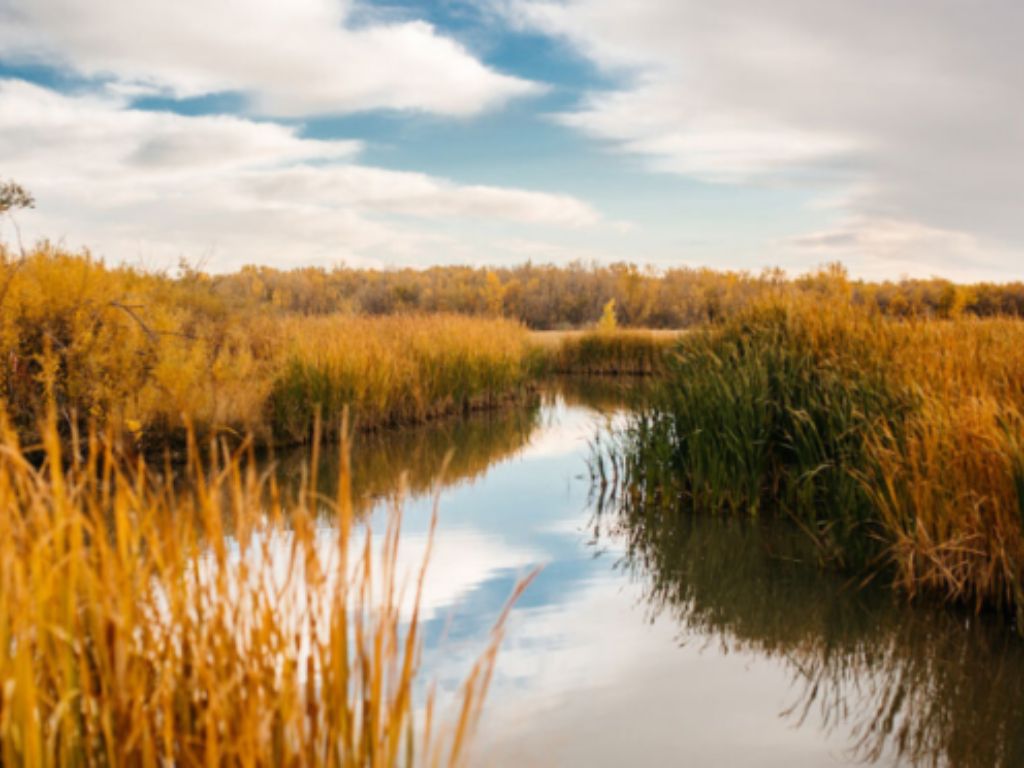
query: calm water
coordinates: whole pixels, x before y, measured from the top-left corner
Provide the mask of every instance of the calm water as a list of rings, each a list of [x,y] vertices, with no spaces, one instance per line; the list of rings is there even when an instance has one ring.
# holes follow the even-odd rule
[[[613,513],[596,514],[587,462],[594,436],[623,416],[623,394],[589,386],[589,391],[571,387],[547,396],[541,406],[361,438],[354,454],[354,481],[371,524],[382,530],[388,497],[404,481],[407,491],[402,553],[412,565],[422,556],[433,502],[429,489],[441,483],[439,532],[428,576],[425,674],[450,693],[478,654],[517,579],[535,566],[544,569],[512,612],[476,748],[476,765],[723,765],[734,766],[926,765],[1024,765],[1024,646],[1001,626],[949,612],[905,605],[881,590],[855,589],[842,580],[801,564],[801,544],[788,530],[710,519],[620,519]],[[281,461],[282,478],[301,475],[305,455],[297,454]],[[335,458],[325,455],[320,472],[329,487]],[[453,452],[444,478],[437,475],[449,450]]]

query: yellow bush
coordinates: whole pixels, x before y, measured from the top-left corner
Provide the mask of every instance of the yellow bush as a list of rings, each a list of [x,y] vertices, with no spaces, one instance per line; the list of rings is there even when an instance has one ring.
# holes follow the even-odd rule
[[[40,419],[49,390],[55,400],[64,432],[90,418],[109,423],[150,443],[181,435],[187,423],[204,432],[225,429],[290,440],[306,436],[316,407],[332,417],[349,405],[363,425],[420,420],[453,411],[492,403],[518,390],[526,372],[525,332],[518,323],[495,318],[468,318],[452,315],[367,318],[340,314],[313,316],[269,312],[256,299],[221,297],[203,274],[189,273],[177,279],[120,268],[110,268],[86,255],[71,255],[43,245],[23,260],[0,254],[0,394],[16,427],[26,435]]]

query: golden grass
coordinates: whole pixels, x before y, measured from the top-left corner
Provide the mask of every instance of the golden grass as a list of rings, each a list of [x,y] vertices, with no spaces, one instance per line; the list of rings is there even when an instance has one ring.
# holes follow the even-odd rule
[[[280,494],[270,473],[258,476],[246,451],[211,450],[210,461],[202,461],[193,445],[182,488],[172,488],[169,476],[150,473],[144,463],[125,460],[94,433],[68,453],[63,452],[53,417],[44,431],[46,457],[41,467],[29,463],[7,423],[0,428],[0,756],[4,765],[310,765],[343,766],[461,763],[482,705],[501,635],[502,617],[488,647],[462,686],[458,712],[444,729],[430,699],[424,704],[413,699],[420,661],[420,605],[426,561],[409,585],[398,568],[400,517],[396,510],[379,545],[354,527],[345,450],[337,497],[324,500],[308,490],[291,499]],[[315,524],[327,509],[334,520],[330,529]]]
[[[583,331],[547,331],[530,333],[530,342],[539,352],[544,368],[550,372],[601,375],[656,375],[664,370],[665,359],[685,332],[665,330],[616,329],[598,329]]]
[[[315,404],[320,406],[327,420],[333,420],[343,408],[351,406],[362,425],[372,425],[421,422],[434,417],[494,405],[506,396],[517,394],[527,382],[528,362],[525,330],[513,322],[499,319],[482,320],[451,315],[366,318],[354,317],[290,318],[279,328],[287,350],[272,396],[272,423],[279,434],[300,435],[308,432]]]
[[[253,434],[265,442],[306,439],[317,406],[331,425],[344,407],[350,408],[356,424],[365,427],[421,420],[460,410],[491,405],[520,391],[529,367],[525,329],[513,321],[445,315],[367,318],[341,314],[309,316],[269,312],[256,301],[228,300],[214,292],[209,278],[199,274],[178,279],[105,266],[91,259],[43,246],[23,259],[0,258],[0,396],[16,429],[27,435],[44,415],[47,391],[55,398],[63,435],[93,419],[109,425],[144,447],[183,437],[188,426],[201,433],[229,430]]]
[[[957,599],[1015,605],[1024,610],[1024,333],[1022,320],[963,319],[957,321],[903,324],[888,330],[897,337],[893,348],[899,350],[894,374],[901,379],[899,385],[917,394],[921,402],[898,429],[881,423],[869,440],[873,460],[863,480],[879,510],[892,547],[900,585],[911,593],[937,589]]]
[[[824,556],[852,568],[892,564],[898,586],[911,593],[936,592],[954,601],[1024,608],[1024,322],[1017,319],[892,320],[854,303],[843,280],[834,280],[815,296],[783,295],[717,327],[684,338],[659,405],[635,424],[634,474],[648,482],[677,481],[688,504],[701,510],[746,512],[781,511],[794,518],[821,545]]]

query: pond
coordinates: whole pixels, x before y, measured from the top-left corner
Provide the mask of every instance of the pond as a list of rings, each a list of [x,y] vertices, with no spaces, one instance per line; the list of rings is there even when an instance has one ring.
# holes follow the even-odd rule
[[[604,439],[625,414],[632,393],[612,386],[564,383],[543,394],[540,403],[428,426],[359,437],[352,456],[354,488],[374,529],[383,529],[390,495],[405,487],[402,555],[414,562],[423,555],[437,488],[438,532],[427,578],[424,677],[436,681],[442,699],[451,692],[486,644],[491,627],[520,576],[539,566],[543,570],[512,610],[474,751],[474,765],[699,765],[760,766],[897,765],[1024,766],[1024,646],[1004,623],[906,602],[882,587],[853,584],[806,561],[798,534],[782,525],[674,515],[600,513],[588,466],[598,434]],[[279,459],[279,473],[286,482],[300,476],[308,456],[297,451]],[[320,463],[320,479],[328,492],[337,458],[326,451]]]

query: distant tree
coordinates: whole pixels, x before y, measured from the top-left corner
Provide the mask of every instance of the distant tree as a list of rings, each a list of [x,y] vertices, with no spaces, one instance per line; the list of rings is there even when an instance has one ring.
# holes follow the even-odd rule
[[[19,184],[9,179],[7,182],[0,182],[0,215],[8,213],[13,210],[20,209],[34,208],[35,201],[32,195],[23,187]]]
[[[17,237],[19,251],[22,259],[26,256],[21,241],[21,232],[11,212],[18,209],[34,208],[35,201],[31,193],[19,184],[11,180],[0,182],[0,217],[9,215]],[[12,276],[8,275],[7,279],[0,291],[0,302],[5,296]],[[0,260],[6,260],[8,256],[0,241]]]
[[[599,331],[614,331],[618,326],[618,322],[616,312],[616,302],[613,297],[604,305],[601,317],[597,326]]]
[[[500,277],[494,272],[489,270],[486,272],[485,283],[483,290],[484,305],[488,314],[495,316],[501,315],[504,309],[505,286],[503,286]]]

